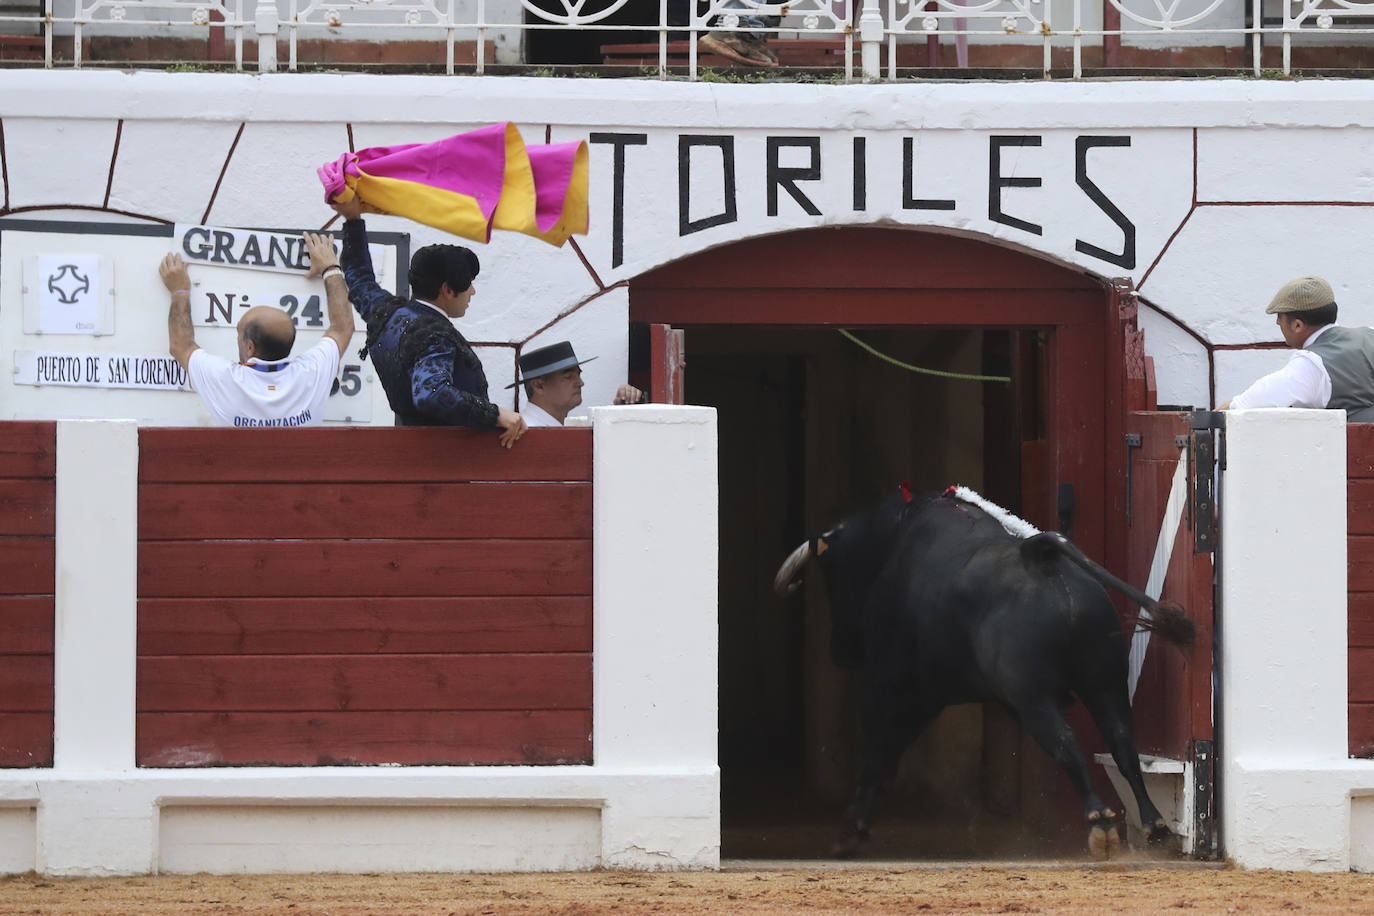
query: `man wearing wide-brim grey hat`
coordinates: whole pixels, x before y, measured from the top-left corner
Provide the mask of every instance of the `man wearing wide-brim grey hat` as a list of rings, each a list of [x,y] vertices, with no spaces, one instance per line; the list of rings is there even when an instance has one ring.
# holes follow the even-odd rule
[[[522,354],[518,360],[519,379],[506,388],[523,384],[528,401],[520,412],[530,427],[556,427],[563,426],[569,413],[581,404],[583,383],[580,366],[597,358],[593,356],[583,360],[578,359],[570,342],[560,342]],[[632,386],[622,385],[617,392],[614,404],[638,403],[642,393]]]
[[[1374,422],[1374,328],[1347,328],[1336,325],[1337,306],[1331,285],[1321,277],[1309,276],[1292,280],[1280,289],[1265,311],[1273,315],[1287,345],[1298,351],[1283,368],[1259,379],[1243,392],[1220,406],[1220,410],[1270,407],[1292,407],[1344,409],[1350,422]]]

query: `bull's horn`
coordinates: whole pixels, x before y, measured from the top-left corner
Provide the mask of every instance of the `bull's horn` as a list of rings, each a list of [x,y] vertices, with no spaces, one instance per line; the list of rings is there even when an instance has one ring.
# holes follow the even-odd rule
[[[776,594],[785,595],[791,592],[794,588],[793,582],[804,565],[810,560],[812,555],[810,541],[805,541],[784,560],[775,577],[773,585]]]

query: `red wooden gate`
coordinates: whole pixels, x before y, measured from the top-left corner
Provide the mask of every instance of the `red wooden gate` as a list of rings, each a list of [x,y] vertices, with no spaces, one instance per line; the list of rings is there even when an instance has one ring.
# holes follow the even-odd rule
[[[665,324],[650,324],[650,399],[652,403],[684,405],[685,332]]]
[[[1123,567],[1126,579],[1156,597],[1182,605],[1197,626],[1196,646],[1185,654],[1135,629],[1140,608],[1121,604],[1124,625],[1132,634],[1130,677],[1136,744],[1142,754],[1193,765],[1194,852],[1209,854],[1213,845],[1211,792],[1214,749],[1212,677],[1214,507],[1211,414],[1156,410],[1152,365],[1143,352],[1143,339],[1135,324],[1135,306],[1125,281],[1115,285],[1121,346],[1123,430],[1117,449],[1123,453],[1121,519],[1113,529],[1113,561]]]
[[[340,430],[145,429],[140,431],[137,762],[143,766],[233,765],[587,763],[591,757],[591,430],[531,430],[513,451],[500,450],[493,437],[456,429],[344,429]]]
[[[53,759],[54,691],[53,646],[54,624],[55,552],[54,536],[56,423],[49,422],[5,422],[0,440],[0,767],[52,766]]]
[[[1146,586],[1146,591],[1183,606],[1197,626],[1197,645],[1187,656],[1164,646],[1152,645],[1148,633],[1135,633],[1132,662],[1136,736],[1140,751],[1178,760],[1189,759],[1193,740],[1212,740],[1211,638],[1212,560],[1210,545],[1197,543],[1199,526],[1207,527],[1209,507],[1195,505],[1195,470],[1200,464],[1188,413],[1132,412],[1128,417],[1130,513],[1127,518],[1128,580]],[[1201,474],[1210,473],[1211,462],[1205,461]]]

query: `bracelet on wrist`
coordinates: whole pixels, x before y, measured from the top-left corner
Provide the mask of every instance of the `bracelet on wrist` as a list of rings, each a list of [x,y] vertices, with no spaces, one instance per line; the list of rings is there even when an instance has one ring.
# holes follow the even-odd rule
[[[189,296],[190,289],[177,289],[171,291],[171,295],[174,296],[180,294],[185,294]]]
[[[321,280],[325,279],[331,275],[331,273],[337,272],[341,276],[343,275],[343,271],[339,265],[335,264],[325,268],[321,273]]]

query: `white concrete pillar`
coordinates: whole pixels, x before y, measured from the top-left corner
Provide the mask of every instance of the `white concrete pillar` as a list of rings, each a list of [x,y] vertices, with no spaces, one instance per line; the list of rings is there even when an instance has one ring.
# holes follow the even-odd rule
[[[137,423],[131,420],[69,420],[57,424],[55,502],[56,614],[54,656],[55,694],[54,770],[84,773],[133,769],[136,674],[137,525]]]
[[[68,780],[58,778],[43,782],[37,816],[37,872],[48,875],[93,876],[148,874],[157,872],[158,809],[149,786],[143,780],[94,777]]]
[[[593,570],[595,670],[593,750],[597,766],[626,767],[672,763],[678,765],[717,764],[717,451],[715,410],[707,407],[643,406],[594,408],[594,529]]]
[[[138,427],[133,420],[63,420],[57,424],[55,500],[54,780],[42,785],[37,827],[39,871],[50,874],[108,874],[148,872],[153,859],[154,810],[147,801],[125,803],[118,792],[95,789],[90,781],[117,774],[131,774],[135,765]]]
[[[647,777],[660,776],[682,781],[679,792],[645,791],[629,778],[607,799],[602,826],[603,865],[610,867],[717,867],[719,860],[719,772],[717,760],[717,590],[718,496],[716,412],[710,408],[673,406],[594,407],[590,412],[594,429],[594,544],[593,548],[594,658],[593,752],[597,769],[632,769]]]
[[[1350,808],[1346,783],[1323,774],[1348,757],[1346,502],[1346,431],[1343,411],[1272,409],[1228,412],[1221,500],[1221,625],[1224,643],[1219,656],[1221,701],[1221,812],[1226,855],[1244,867],[1347,869]]]

